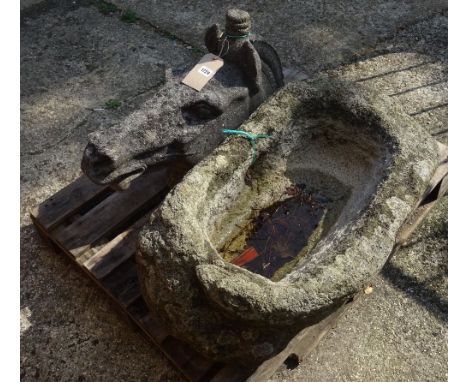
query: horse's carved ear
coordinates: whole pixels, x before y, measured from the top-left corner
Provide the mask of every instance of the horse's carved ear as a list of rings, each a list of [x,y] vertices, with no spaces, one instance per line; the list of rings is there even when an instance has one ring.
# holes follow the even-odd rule
[[[278,88],[284,86],[284,79],[283,70],[282,66],[281,61],[275,49],[269,44],[264,41],[260,40],[254,40],[252,42],[256,50],[259,55],[261,60],[266,63],[271,70],[278,87]]]
[[[249,90],[255,94],[260,90],[261,86],[262,61],[253,44],[248,38],[250,31],[251,23],[249,13],[239,10],[229,10],[226,16],[226,32],[224,35],[217,23],[208,28],[205,34],[205,45],[210,53],[217,55],[221,55],[223,59],[234,63],[244,72],[247,77]],[[236,38],[244,35],[248,37]]]
[[[248,41],[242,45],[240,49],[236,52],[236,56],[234,60],[241,68],[248,78],[249,82],[249,88],[253,93],[257,93],[260,89],[261,85],[262,66],[262,62],[260,57],[255,48],[250,41]]]
[[[218,24],[215,24],[208,28],[205,34],[205,45],[209,52],[213,54],[218,55],[220,52],[220,43],[222,35],[222,33]]]

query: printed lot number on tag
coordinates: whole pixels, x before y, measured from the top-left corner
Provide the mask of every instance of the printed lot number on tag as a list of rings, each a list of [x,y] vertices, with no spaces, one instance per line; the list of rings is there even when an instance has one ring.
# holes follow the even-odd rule
[[[191,70],[182,81],[182,83],[198,91],[200,91],[224,64],[224,62],[221,58],[210,53],[202,57],[202,58]]]
[[[212,71],[208,68],[204,66],[203,66],[197,71],[200,73],[208,77],[209,76],[211,75]]]

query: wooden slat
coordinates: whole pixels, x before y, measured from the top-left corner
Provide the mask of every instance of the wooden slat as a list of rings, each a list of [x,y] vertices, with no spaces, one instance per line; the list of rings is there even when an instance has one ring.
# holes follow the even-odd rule
[[[149,314],[149,310],[142,296],[138,298],[131,304],[127,307],[122,307],[125,312],[133,319],[135,323],[139,324],[142,318]]]
[[[396,244],[392,254],[399,250],[399,248],[408,244],[410,238],[414,232],[422,223],[425,218],[429,213],[437,204],[437,203],[448,191],[448,155],[447,146],[439,143],[439,156],[441,160],[430,181],[426,190],[414,211],[411,214],[400,228],[395,241]]]
[[[130,227],[103,246],[91,257],[84,261],[83,266],[93,273],[96,278],[101,279],[107,275],[118,266],[133,256],[136,250],[139,230],[149,218],[149,214],[147,214],[142,218],[140,219]],[[80,256],[78,262],[82,262],[82,257]],[[86,259],[86,252],[84,256]]]
[[[442,180],[440,184],[439,193],[438,191],[437,199],[439,199],[443,196],[445,196],[448,192],[448,173]]]
[[[110,192],[109,188],[97,185],[93,183],[84,176],[82,176],[46,200],[31,211],[31,217],[41,225],[45,230],[50,230],[57,226],[61,222],[74,213],[86,203],[95,198],[99,198],[99,196]]]
[[[394,252],[400,248],[406,246],[408,243],[410,238],[413,234],[416,229],[420,226],[425,218],[429,213],[436,205],[439,199],[436,199],[419,207],[412,213],[405,223],[400,229],[397,236],[396,241],[396,245],[397,249],[394,249]]]
[[[195,352],[186,344],[174,337],[168,336],[163,342],[161,346],[164,351],[178,366],[181,370],[190,380],[198,382],[208,371],[213,364],[213,361],[209,360]]]
[[[424,200],[443,180],[443,179],[447,177],[448,173],[448,162],[442,162],[438,167],[435,172],[429,183],[428,187],[421,200],[420,204],[423,204]],[[443,195],[439,195],[437,196],[441,196]],[[445,191],[447,191],[446,188]]]
[[[140,288],[138,284],[138,280],[136,280],[136,282],[132,284],[127,286],[122,292],[117,295],[117,298],[121,304],[125,307],[129,306],[133,303],[139,298],[141,297]]]
[[[290,355],[295,355],[300,363],[314,350],[314,349],[323,337],[335,324],[338,319],[349,305],[349,303],[344,305],[323,320],[316,324],[306,328],[299,332],[288,344],[282,351],[275,356],[261,364],[253,374],[248,378],[246,382],[266,382]]]
[[[444,178],[446,178],[448,174],[448,147],[440,142],[437,142],[438,151],[439,157],[439,165],[436,169],[430,180],[427,188],[420,201],[418,205],[422,205],[427,196],[434,190],[434,188],[442,182]],[[438,195],[439,197],[443,195]]]
[[[132,287],[133,285],[138,283],[138,277],[137,273],[136,264],[130,259],[115,268],[115,270],[111,274],[100,280],[103,286],[111,292],[113,296],[117,297],[124,292]]]
[[[156,343],[160,345],[169,334],[165,328],[160,325],[148,314],[139,320],[142,327]]]
[[[67,248],[72,255],[76,256],[91,248],[92,244],[114,228],[130,217],[133,213],[137,212],[147,203],[166,187],[167,183],[165,172],[154,172],[140,178],[135,181],[127,191],[114,193],[92,209],[68,226],[64,227],[59,227],[52,233],[61,246]]]

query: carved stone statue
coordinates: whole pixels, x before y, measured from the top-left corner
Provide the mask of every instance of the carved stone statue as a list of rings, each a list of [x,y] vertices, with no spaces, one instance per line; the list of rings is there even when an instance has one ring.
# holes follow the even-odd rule
[[[146,171],[156,167],[178,161],[185,163],[185,171],[210,153],[225,138],[220,129],[235,129],[271,94],[283,85],[282,67],[277,54],[271,46],[263,41],[252,41],[250,34],[251,23],[249,13],[239,10],[228,10],[226,17],[226,33],[221,33],[218,25],[214,25],[206,32],[205,43],[211,53],[222,56],[225,64],[200,92],[180,83],[193,64],[181,70],[167,71],[166,82],[153,97],[146,102],[141,108],[128,116],[117,125],[100,130],[89,135],[82,161],[82,170],[95,183],[112,185],[117,188],[126,188],[132,180]]]

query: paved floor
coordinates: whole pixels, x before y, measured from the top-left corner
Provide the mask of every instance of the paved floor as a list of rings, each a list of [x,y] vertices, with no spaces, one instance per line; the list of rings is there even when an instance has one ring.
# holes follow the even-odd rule
[[[152,347],[119,316],[101,293],[66,261],[45,246],[32,227],[28,214],[29,209],[66,185],[80,174],[79,163],[87,134],[101,126],[110,125],[140,105],[164,80],[164,66],[177,67],[195,61],[200,55],[203,30],[213,22],[222,22],[229,1],[215,1],[112,1],[120,9],[130,9],[142,19],[122,22],[118,8],[99,1],[33,1],[22,1],[21,38],[21,380],[60,381],[177,381],[182,379],[160,352]],[[320,70],[375,88],[390,96],[443,143],[447,138],[447,4],[441,1],[402,1],[362,0],[350,2],[335,1],[241,1],[236,5],[251,12],[255,30],[276,47],[286,66],[297,68],[310,75]],[[271,380],[278,381],[442,381],[447,379],[447,205],[446,198],[418,231],[410,246],[399,253],[374,280],[374,292],[356,303],[325,338],[311,357],[294,370],[281,369]],[[106,109],[108,99],[117,99],[122,105],[115,109]]]

